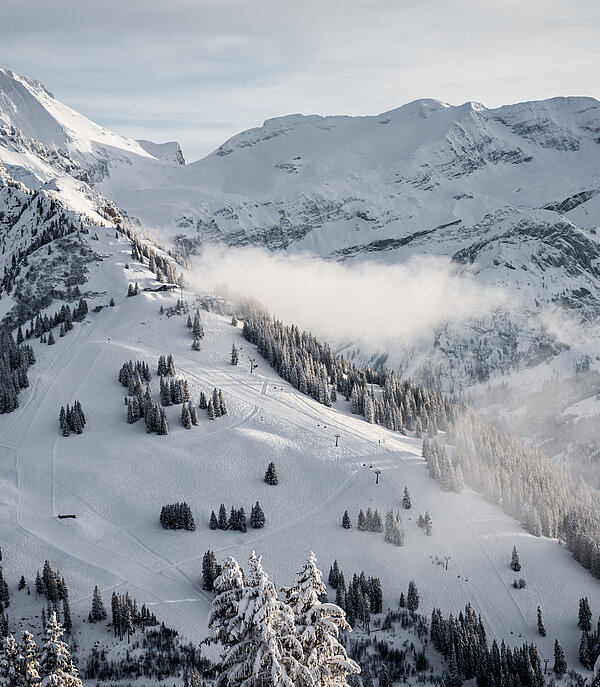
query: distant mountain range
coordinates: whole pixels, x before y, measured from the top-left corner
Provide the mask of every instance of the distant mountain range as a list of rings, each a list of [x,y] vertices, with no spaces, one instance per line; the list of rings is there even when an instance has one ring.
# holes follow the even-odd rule
[[[479,350],[464,344],[473,335],[472,323],[451,323],[442,331],[433,332],[430,347],[405,370],[451,392],[498,371],[536,363],[564,350],[563,341],[547,327],[548,313],[567,313],[588,328],[600,312],[600,101],[589,97],[556,98],[489,109],[475,102],[455,107],[435,100],[419,100],[381,115],[366,117],[292,115],[266,121],[263,126],[240,133],[198,162],[186,165],[179,144],[130,140],[108,131],[63,105],[39,82],[0,69],[0,204],[4,267],[8,269],[13,256],[23,259],[23,237],[15,200],[7,198],[6,187],[51,198],[70,212],[99,221],[127,221],[187,256],[211,243],[233,246],[258,245],[271,251],[306,252],[337,261],[401,262],[417,254],[450,256],[458,274],[466,270],[484,285],[500,285],[514,296],[514,307],[478,323]]]

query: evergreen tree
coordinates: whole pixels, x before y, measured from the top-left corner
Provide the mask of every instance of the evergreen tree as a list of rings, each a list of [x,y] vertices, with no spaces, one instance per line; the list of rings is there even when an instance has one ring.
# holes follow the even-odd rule
[[[540,635],[540,636],[545,637],[546,635],[546,630],[544,624],[541,607],[539,606],[538,605],[537,612],[537,621],[538,631]]]
[[[199,401],[199,406],[197,406],[201,409],[207,409],[208,406],[205,394],[201,390]]]
[[[265,473],[264,481],[270,485],[278,485],[278,477],[276,467],[274,462],[270,462]]]
[[[407,596],[406,599],[406,606],[409,611],[413,613],[418,609],[419,603],[419,594],[415,582],[411,580],[409,583]]]
[[[432,532],[432,520],[429,511],[426,511],[424,519],[424,527],[426,535],[431,536]]]
[[[403,499],[402,504],[404,509],[410,509],[412,506],[411,498],[407,487],[405,486],[403,495]]]
[[[224,504],[221,504],[219,509],[218,524],[218,528],[222,530],[228,530],[228,521],[226,509]]]
[[[565,658],[564,652],[560,643],[558,637],[555,641],[554,650],[554,664],[553,669],[557,676],[560,677],[567,671],[567,664]]]
[[[32,687],[39,684],[41,679],[40,672],[41,669],[39,664],[37,646],[32,634],[28,630],[23,630],[21,638],[20,649],[21,657],[20,670],[23,682],[26,687]]]
[[[99,590],[96,584],[93,594],[91,610],[88,616],[88,620],[92,623],[99,622],[106,619],[107,615]]]
[[[579,605],[578,628],[585,632],[589,632],[591,629],[591,623],[592,615],[590,607],[588,597],[584,597],[580,599]]]
[[[521,570],[521,567],[518,552],[515,545],[514,547],[513,545],[513,549],[512,551],[510,567],[513,571],[517,572]]]
[[[72,632],[72,621],[70,611],[70,607],[68,597],[63,597],[63,627],[66,635],[70,635]]]
[[[300,644],[296,638],[292,610],[279,600],[274,586],[263,569],[259,558],[253,553],[249,559],[247,582],[239,602],[237,615],[232,619],[231,634],[235,639],[234,643],[226,644],[218,669],[219,674],[217,680],[218,687],[249,687],[257,679],[268,679],[268,683],[274,687],[294,687],[296,677],[300,668],[298,660],[302,653]]]
[[[250,526],[253,528],[260,528],[264,527],[265,521],[265,517],[261,507],[258,500],[255,505],[252,507],[250,521]]]
[[[239,360],[239,356],[238,351],[235,345],[235,343],[232,344],[231,359],[231,365],[235,366],[238,365]]]
[[[326,590],[322,580],[322,572],[317,568],[315,555],[311,552],[306,563],[298,574],[295,586],[286,590],[286,600],[292,610],[296,628],[296,634],[302,649],[301,668],[296,685],[344,685],[347,674],[360,673],[358,665],[348,657],[344,648],[338,641],[339,630],[351,630],[345,618],[344,610],[334,604],[321,603],[320,599],[326,595]]]
[[[183,427],[187,429],[191,429],[192,425],[192,421],[190,411],[187,403],[183,403],[182,408],[181,419]]]
[[[352,525],[351,526],[351,522],[347,509],[344,513],[342,520],[342,526],[346,529],[350,529]]]
[[[20,591],[26,587],[26,581],[23,575],[22,575],[19,581],[18,586],[18,590]]]
[[[214,588],[214,583],[218,575],[216,558],[213,551],[211,549],[205,553],[203,558],[202,573],[203,578],[202,587],[205,591],[213,592]]]
[[[52,331],[50,331],[48,337],[48,345],[53,345],[55,344],[55,340],[54,335]]]
[[[209,524],[209,528],[212,530],[216,530],[218,527],[218,522],[214,510],[211,513]]]
[[[42,674],[47,684],[63,687],[83,687],[77,671],[70,657],[66,643],[61,640],[64,631],[53,612],[47,624],[40,664]]]
[[[366,521],[365,516],[362,509],[360,509],[357,522],[357,529],[360,531],[366,531]]]
[[[234,632],[234,622],[237,617],[240,602],[244,588],[244,579],[242,571],[233,557],[227,557],[224,562],[220,574],[214,581],[213,587],[215,594],[209,616],[208,626],[213,629],[213,641],[220,642],[224,649],[230,652],[238,640]]]

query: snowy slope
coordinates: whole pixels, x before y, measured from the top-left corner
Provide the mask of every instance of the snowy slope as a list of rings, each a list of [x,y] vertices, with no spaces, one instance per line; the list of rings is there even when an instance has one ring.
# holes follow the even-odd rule
[[[211,548],[219,559],[230,554],[244,562],[252,548],[263,554],[265,567],[278,584],[289,584],[307,552],[314,550],[326,571],[336,557],[347,575],[363,570],[382,579],[385,606],[395,608],[410,579],[417,581],[425,614],[435,606],[456,614],[468,601],[480,612],[490,633],[513,644],[526,640],[537,640],[543,656],[551,657],[554,638],[559,635],[571,664],[575,664],[579,635],[576,625],[578,599],[588,595],[595,614],[600,607],[600,586],[556,542],[527,535],[516,522],[472,492],[459,495],[441,492],[420,458],[421,440],[396,435],[351,416],[343,399],[329,410],[282,382],[262,360],[252,375],[247,360],[257,354],[225,317],[202,313],[205,335],[200,353],[192,350],[185,317],[159,316],[159,307],[174,305],[178,294],[144,292],[133,299],[125,296],[127,284],[135,280],[143,287],[156,285],[147,268],[131,261],[129,241],[115,237],[113,229],[99,228],[96,250],[104,259],[90,264],[86,289],[98,295],[90,301],[90,310],[114,298],[116,304],[91,315],[52,347],[33,342],[38,363],[30,370],[31,387],[21,393],[21,407],[13,414],[0,416],[0,446],[3,454],[1,511],[4,573],[13,589],[21,573],[31,580],[46,558],[67,577],[72,608],[85,616],[93,586],[98,583],[107,602],[112,589],[125,590],[152,604],[158,616],[196,642],[205,636],[209,598],[200,588],[202,555]],[[169,436],[147,435],[141,423],[126,425],[122,389],[117,380],[118,368],[130,358],[145,360],[153,370],[159,355],[172,351],[178,372],[188,380],[193,399],[216,386],[223,389],[230,415],[211,422],[201,410],[200,426],[189,431],[180,426],[180,406],[168,407]],[[414,509],[402,512],[406,530],[406,547],[396,548],[384,543],[382,535],[342,529],[340,519],[347,508],[355,524],[359,508],[399,509],[404,485],[410,488]],[[268,521],[264,530],[239,533],[208,530],[208,516],[221,504],[249,507],[259,499]],[[162,504],[185,499],[191,506],[198,526],[195,532],[161,530],[158,517]],[[61,437],[57,427],[58,408],[78,397],[89,419],[83,436]],[[518,545],[527,590],[512,589],[513,574],[508,565],[513,544]],[[271,459],[276,462],[281,484],[272,488],[263,482],[264,469]],[[434,524],[433,537],[426,537],[416,523],[417,514],[430,510]],[[543,607],[548,638],[537,637],[536,606]],[[232,368],[229,357],[232,340],[241,348],[240,365]],[[77,513],[77,520],[57,520],[57,513]],[[435,561],[450,556],[449,570]],[[382,469],[378,485],[371,466]],[[338,449],[333,435],[341,435]]]

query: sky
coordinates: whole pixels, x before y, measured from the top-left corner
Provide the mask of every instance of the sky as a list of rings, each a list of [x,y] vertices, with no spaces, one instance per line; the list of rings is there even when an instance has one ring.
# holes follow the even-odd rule
[[[258,0],[104,0],[100,3],[81,0],[22,0],[3,5],[0,23],[0,67],[41,80],[56,97],[99,124],[131,138],[180,142],[187,162],[201,158],[231,136],[269,118],[292,113],[369,115],[384,112],[419,98],[434,98],[457,105],[473,99],[489,107],[562,95],[585,95],[600,98],[600,2],[594,0]]]

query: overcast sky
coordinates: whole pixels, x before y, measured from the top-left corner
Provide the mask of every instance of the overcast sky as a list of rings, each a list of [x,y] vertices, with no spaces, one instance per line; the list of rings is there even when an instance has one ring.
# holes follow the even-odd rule
[[[600,99],[600,0],[314,0],[84,0],[21,0],[3,4],[0,20],[0,66],[40,79],[59,99],[99,123],[128,137],[179,141],[189,162],[207,154],[230,136],[272,117],[297,112],[305,114],[377,114],[418,98],[429,97],[457,104],[473,99],[489,106],[562,95],[589,95]]]

